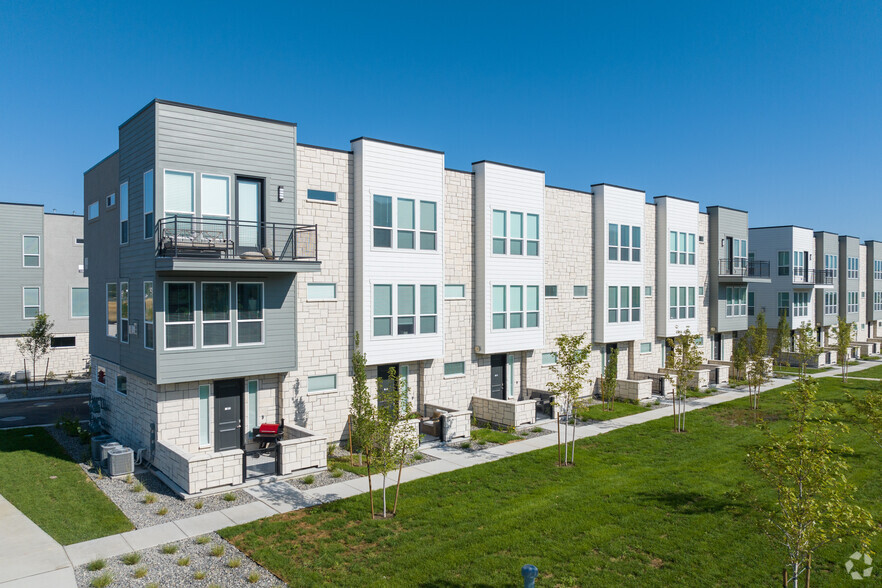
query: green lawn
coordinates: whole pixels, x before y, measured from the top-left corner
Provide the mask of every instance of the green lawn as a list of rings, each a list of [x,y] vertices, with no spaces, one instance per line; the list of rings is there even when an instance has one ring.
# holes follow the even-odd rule
[[[688,414],[688,434],[672,433],[672,416],[578,442],[575,467],[558,469],[556,447],[411,482],[402,486],[400,511],[394,520],[370,521],[367,496],[360,496],[223,530],[221,534],[293,586],[520,586],[520,567],[526,563],[538,565],[540,586],[770,586],[779,583],[782,551],[757,529],[759,516],[733,492],[743,481],[754,485],[758,497],[772,501],[772,493],[745,464],[747,452],[762,438],[745,399]],[[882,519],[882,451],[853,426],[846,439],[856,452],[848,458],[858,501]],[[857,541],[847,541],[821,550],[814,559],[813,580],[819,586],[853,586],[842,564],[857,547]],[[783,405],[778,391],[762,394],[762,415],[775,426],[783,426]],[[845,401],[835,378],[821,381],[822,397],[844,405]],[[851,381],[848,388],[859,393],[869,382]],[[872,541],[877,554],[882,548],[882,538]]]
[[[522,439],[522,437],[515,433],[510,433],[506,431],[498,430],[490,428],[471,429],[471,440],[481,445],[481,441],[498,444],[503,444]]]
[[[773,370],[777,373],[788,374],[800,374],[800,367],[782,366],[775,366]],[[830,367],[824,367],[820,368],[806,368],[806,373],[811,374],[816,374],[826,372],[834,368]]]
[[[81,468],[69,458],[62,448],[42,427],[0,431],[0,493],[15,506],[60,543],[66,545],[130,530],[134,527],[123,514],[88,478]]]
[[[616,401],[612,411],[604,410],[602,404],[596,404],[589,407],[581,407],[576,410],[577,417],[582,420],[591,420],[604,421],[647,411],[650,409],[641,405]]]
[[[882,366],[875,366],[868,369],[857,371],[851,372],[850,370],[849,375],[854,375],[855,377],[868,378],[882,378]]]

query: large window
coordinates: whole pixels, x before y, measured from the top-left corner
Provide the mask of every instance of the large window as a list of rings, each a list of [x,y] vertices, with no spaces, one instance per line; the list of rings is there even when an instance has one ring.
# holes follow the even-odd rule
[[[681,319],[694,318],[696,314],[695,301],[695,287],[670,287],[670,298],[669,319]]]
[[[790,317],[790,292],[778,292],[778,317]]]
[[[510,231],[511,237],[509,241],[509,250],[512,255],[523,255],[523,214],[519,212],[510,212],[509,216],[510,220]]]
[[[795,277],[806,278],[806,251],[795,251],[792,253],[793,269],[793,274]]]
[[[859,299],[857,291],[848,291],[847,294],[847,313],[859,313]]]
[[[747,316],[747,287],[726,287],[726,317],[732,317]]]
[[[155,345],[154,307],[153,281],[144,281],[144,347],[148,349],[153,349]]]
[[[882,280],[882,260],[874,260],[874,280]]]
[[[415,333],[416,313],[415,285],[397,285],[397,335],[411,335]]]
[[[89,315],[89,299],[88,288],[78,287],[71,287],[71,318],[87,318]]]
[[[733,249],[732,253],[733,265],[734,269],[744,269],[748,267],[748,263],[747,241],[742,239],[733,239],[732,244]]]
[[[231,179],[227,176],[202,174],[201,179],[201,193],[200,204],[201,216],[213,218],[230,218],[230,189]]]
[[[164,173],[164,203],[165,214],[194,215],[194,181],[194,173],[167,170]]]
[[[824,254],[824,264],[825,276],[834,278],[838,277],[838,255],[830,254]]]
[[[202,347],[217,347],[230,345],[230,318],[230,283],[219,283],[203,282],[202,287]]]
[[[129,240],[129,197],[128,182],[120,183],[120,244],[127,244]]]
[[[195,347],[195,283],[168,282],[165,286],[165,337],[167,349],[183,349]]]
[[[22,237],[23,267],[30,267],[37,268],[41,266],[40,237],[35,235],[25,235]]]
[[[535,256],[539,256],[539,215],[512,211],[492,210],[492,253],[499,255],[503,254]]]
[[[640,321],[640,315],[641,287],[621,286],[608,286],[608,323],[627,322],[636,322]]]
[[[397,198],[398,213],[397,226],[398,226],[397,237],[397,247],[400,249],[415,249],[415,201],[411,199]]]
[[[539,215],[533,214],[527,214],[526,236],[527,254],[529,256],[539,256]]]
[[[810,293],[808,292],[794,292],[793,297],[793,315],[794,319],[798,317],[808,317],[808,308]]]
[[[509,287],[510,306],[509,319],[509,328],[514,329],[523,328],[524,324],[523,319],[524,302],[523,297],[523,287],[519,285],[513,285]]]
[[[534,328],[539,326],[539,286],[535,285],[493,285],[492,290],[492,329],[507,329]]]
[[[243,345],[263,344],[264,304],[262,283],[237,283],[237,344]]]
[[[199,387],[199,445],[203,447],[210,445],[210,421],[209,416],[210,404],[210,385],[202,383]]]
[[[790,275],[790,251],[778,251],[777,255],[778,261],[778,276],[786,276]]]
[[[115,283],[106,283],[106,335],[112,337],[117,337],[118,329],[118,285]]]
[[[838,314],[838,292],[824,291],[824,315],[834,315]]]
[[[526,313],[527,322],[526,324],[527,328],[539,327],[539,286],[532,285],[526,287],[526,294],[527,296],[526,305],[527,315]]]
[[[375,285],[373,289],[373,332],[374,336],[388,336],[392,334],[391,330],[392,318],[392,285]]]
[[[437,249],[437,203],[430,201],[419,201],[409,198],[400,198],[394,199],[389,196],[373,195],[373,247],[393,248],[393,225],[395,229],[394,248],[404,250],[417,250],[417,231],[419,231],[419,249],[433,251]]]
[[[669,247],[670,263],[682,265],[696,265],[696,235],[693,233],[670,231]]]
[[[120,310],[119,314],[120,318],[120,341],[127,344],[129,340],[129,286],[128,282],[120,282],[120,301],[119,306]]]
[[[847,257],[847,279],[859,279],[859,258],[855,257]]]
[[[621,225],[610,223],[608,227],[608,260],[635,261],[639,262],[641,259],[641,227],[628,225]]]
[[[153,170],[149,170],[143,174],[143,196],[144,230],[143,234],[145,239],[152,239],[154,235],[154,175]]]
[[[22,289],[23,295],[23,318],[28,319],[34,318],[40,313],[41,307],[41,292],[39,287],[26,287]]]
[[[882,311],[882,292],[874,292],[874,311]]]
[[[424,334],[437,333],[437,287],[434,285],[420,285],[420,333]]]
[[[395,324],[395,335],[431,334],[437,332],[438,324],[437,301],[437,285],[400,284],[396,286],[385,284],[379,284],[373,286],[373,336],[388,336],[393,335],[392,325]],[[393,307],[396,311],[393,315]],[[395,296],[393,301],[393,291]]]

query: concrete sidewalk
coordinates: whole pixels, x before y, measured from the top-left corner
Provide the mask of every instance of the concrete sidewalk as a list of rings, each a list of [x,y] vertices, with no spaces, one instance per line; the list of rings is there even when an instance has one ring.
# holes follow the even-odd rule
[[[286,482],[274,482],[255,486],[245,489],[258,500],[250,503],[163,524],[62,547],[26,517],[0,496],[0,588],[25,587],[75,587],[73,568],[99,558],[109,558],[220,530],[226,527],[367,493],[369,480],[363,477],[304,491],[298,490]],[[557,445],[556,435],[551,434],[477,451],[468,451],[436,442],[421,448],[421,452],[437,459],[430,462],[411,465],[402,471],[402,483],[441,473],[481,464]],[[672,416],[670,401],[665,401],[657,408],[628,416],[576,427],[576,439],[583,439],[626,427]],[[748,391],[719,386],[720,394],[687,400],[686,411],[693,411],[745,397]],[[766,392],[791,383],[792,379],[774,378],[761,391]],[[862,362],[850,369],[850,373],[876,366],[877,362]],[[377,473],[370,478],[375,490],[382,487],[382,477]],[[551,431],[556,430],[556,424],[552,421],[537,425]],[[815,377],[838,377],[838,372],[832,371]],[[394,483],[397,473],[386,482]]]

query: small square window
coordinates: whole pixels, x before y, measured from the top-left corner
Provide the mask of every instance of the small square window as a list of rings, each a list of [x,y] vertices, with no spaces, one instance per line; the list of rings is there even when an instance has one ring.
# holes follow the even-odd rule
[[[645,289],[645,295],[646,297],[650,297],[652,294],[652,287],[650,286],[646,286]]]
[[[308,377],[308,393],[328,392],[336,390],[336,374],[329,374],[331,375],[312,376]]]
[[[542,353],[542,365],[544,366],[553,365],[557,363],[557,357],[556,353],[552,352]]]
[[[115,194],[111,194],[106,197],[106,207],[109,208],[113,207],[116,203],[116,194],[114,193]]]
[[[652,349],[652,344],[650,343],[641,343],[640,346],[640,353],[642,354],[646,354],[651,353]]]
[[[703,296],[704,294],[704,288],[702,287],[698,287],[698,294],[699,296]]]
[[[122,394],[127,394],[127,380],[126,376],[122,375],[118,375],[116,379],[116,391]]]
[[[558,287],[555,285],[545,285],[545,298],[556,298],[558,295]]]
[[[459,361],[461,362],[450,362],[444,364],[444,376],[447,377],[465,376],[465,362]]]
[[[588,293],[588,289],[587,285],[575,285],[574,288],[574,297],[578,298],[582,298],[587,297]]]
[[[447,284],[444,288],[444,293],[445,299],[465,299],[465,286],[460,284]]]

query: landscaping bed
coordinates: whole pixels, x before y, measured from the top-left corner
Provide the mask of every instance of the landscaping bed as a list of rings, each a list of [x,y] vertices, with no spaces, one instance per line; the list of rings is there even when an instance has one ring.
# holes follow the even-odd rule
[[[469,440],[451,442],[450,445],[468,451],[478,451],[501,445],[550,434],[551,432],[539,426],[531,426],[520,430],[498,429],[487,426],[479,426],[473,425],[471,431]]]
[[[6,400],[11,400],[46,397],[51,396],[84,395],[89,395],[91,391],[91,380],[73,380],[67,383],[53,381],[46,384],[44,389],[42,382],[31,384],[29,390],[24,384],[4,385],[0,386],[0,398],[5,397]]]
[[[75,568],[74,572],[78,587],[87,588],[103,585],[101,578],[109,576],[110,582],[104,586],[131,586],[136,587],[159,586],[167,587],[188,586],[240,586],[271,587],[280,585],[280,581],[214,532],[200,537],[187,539],[117,557],[99,560]]]
[[[353,460],[354,464],[350,465],[350,455],[348,451],[338,446],[334,446],[333,450],[329,452],[327,463],[327,481],[323,475],[316,474],[314,484],[301,486],[296,484],[296,480],[291,480],[297,488],[303,490],[320,487],[319,482],[323,481],[322,486],[367,475],[367,467],[363,459],[359,460],[359,456],[356,452]],[[405,457],[405,467],[420,463],[428,463],[437,459],[418,450]],[[341,476],[335,479],[332,474],[335,470],[343,472]],[[373,467],[370,473],[375,474],[379,472]]]

